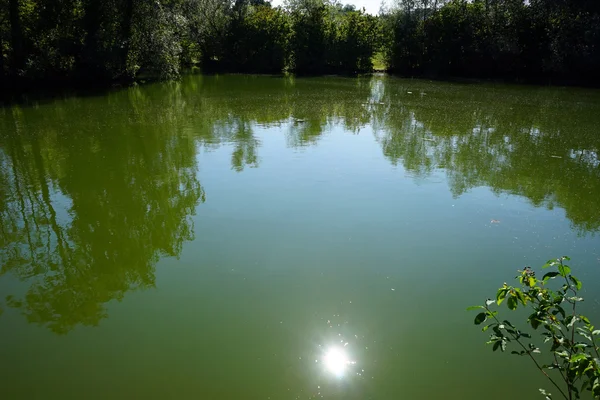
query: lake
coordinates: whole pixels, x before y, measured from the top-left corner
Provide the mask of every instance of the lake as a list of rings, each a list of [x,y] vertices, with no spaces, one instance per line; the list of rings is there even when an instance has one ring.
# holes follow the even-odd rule
[[[158,83],[91,94],[33,101],[0,109],[0,384],[3,399],[462,399],[537,399],[539,386],[552,389],[524,358],[493,353],[466,307],[483,302],[527,265],[538,269],[548,259],[569,254],[574,274],[584,282],[585,312],[600,325],[600,91],[588,89],[430,82],[381,76],[357,78],[325,77],[214,76],[188,75],[179,82]]]

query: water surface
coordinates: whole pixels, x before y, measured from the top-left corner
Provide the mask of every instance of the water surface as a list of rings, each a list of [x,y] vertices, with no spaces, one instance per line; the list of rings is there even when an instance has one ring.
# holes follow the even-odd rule
[[[493,354],[465,308],[495,294],[495,289],[526,265],[539,266],[549,258],[570,254],[577,275],[585,282],[586,312],[600,321],[600,130],[600,92],[580,89],[455,84],[391,78],[292,78],[237,76],[186,76],[182,81],[116,90],[102,95],[62,98],[0,109],[0,386],[5,399],[197,398],[202,399],[506,399],[532,399],[544,383],[526,362],[513,356]]]

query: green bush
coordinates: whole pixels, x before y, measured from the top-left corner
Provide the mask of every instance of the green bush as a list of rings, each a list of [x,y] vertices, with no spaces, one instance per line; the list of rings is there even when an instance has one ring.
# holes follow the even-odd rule
[[[535,366],[549,381],[562,398],[570,400],[579,398],[586,390],[595,398],[600,398],[600,348],[599,344],[600,330],[595,328],[587,317],[578,312],[577,305],[584,300],[578,295],[583,283],[571,273],[571,268],[564,262],[570,260],[567,256],[546,262],[543,268],[553,268],[539,279],[531,268],[527,267],[517,275],[519,286],[504,285],[498,289],[495,300],[489,299],[483,305],[468,308],[480,311],[473,322],[478,326],[487,322],[482,331],[493,331],[487,344],[492,345],[493,351],[506,351],[511,344],[514,348],[512,354],[530,359]],[[527,319],[527,324],[539,334],[534,338],[507,320],[500,320],[499,311],[491,309],[495,305],[499,306],[505,301],[508,309],[514,311],[520,306],[529,310],[530,314]],[[536,341],[542,341],[548,352],[550,363],[544,363],[540,360],[541,348],[537,345]],[[539,390],[548,400],[553,396],[544,389]],[[552,289],[552,280],[559,280],[558,288]]]

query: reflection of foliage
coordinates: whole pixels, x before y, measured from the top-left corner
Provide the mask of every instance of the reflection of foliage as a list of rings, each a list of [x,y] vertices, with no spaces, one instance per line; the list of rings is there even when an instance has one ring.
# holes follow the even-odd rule
[[[312,143],[316,143],[328,124],[341,123],[350,131],[356,131],[370,122],[373,114],[365,104],[370,102],[371,90],[371,83],[369,79],[359,79],[331,78],[326,80],[310,78],[278,78],[231,75],[224,79],[217,77],[203,77],[202,95],[200,99],[199,112],[193,114],[194,129],[200,141],[210,147],[223,143],[236,143],[238,153],[232,160],[244,159],[246,164],[255,166],[258,158],[256,152],[257,142],[252,131],[255,125],[286,124],[284,130],[291,146],[302,146]],[[185,77],[183,87],[197,81],[196,77]],[[241,169],[233,165],[233,169]]]
[[[297,132],[291,125],[288,136],[294,146],[309,141],[316,142],[328,121],[341,121],[344,115],[362,115],[344,122],[349,130],[368,123],[369,115],[362,106],[370,94],[369,82],[363,79],[358,86],[352,81],[337,78],[326,91],[315,91],[319,80],[289,80],[232,76],[224,80],[218,78],[188,77],[181,82],[129,89],[100,98],[72,99],[57,102],[40,112],[27,108],[5,109],[1,118],[0,153],[0,222],[0,275],[11,274],[28,283],[29,289],[24,297],[8,296],[7,304],[22,311],[30,321],[46,326],[54,332],[65,333],[79,325],[95,326],[106,315],[104,303],[123,298],[126,292],[154,286],[154,266],[160,256],[179,256],[183,242],[193,238],[193,227],[190,218],[198,201],[204,201],[204,193],[196,177],[196,142],[208,147],[232,144],[231,166],[237,171],[259,165],[258,148],[260,144],[253,131],[255,125],[277,123],[301,116],[312,116],[310,131]],[[254,90],[257,83],[266,91],[262,97]],[[340,96],[351,101],[340,102]]]
[[[595,199],[600,195],[600,173],[598,155],[600,140],[594,133],[599,120],[592,108],[593,103],[586,93],[566,94],[557,89],[545,89],[537,93],[523,93],[520,88],[482,89],[466,85],[445,85],[411,82],[411,88],[387,83],[383,102],[390,103],[400,100],[402,105],[391,108],[385,119],[386,129],[378,137],[385,155],[394,163],[401,161],[403,166],[417,176],[424,176],[439,168],[445,169],[452,192],[456,197],[477,186],[488,186],[497,193],[504,192],[528,197],[535,206],[563,207],[572,223],[584,232],[600,230],[600,210]],[[572,96],[582,96],[577,101]]]
[[[110,98],[98,120],[88,121],[83,117],[96,105],[89,102],[71,101],[54,106],[59,115],[52,114],[53,123],[47,124],[29,110],[15,113],[4,122],[12,121],[17,134],[0,137],[2,150],[3,180],[10,178],[8,201],[3,203],[0,262],[3,266],[1,273],[10,273],[32,283],[24,299],[8,297],[8,306],[20,308],[30,321],[44,325],[58,333],[66,333],[78,324],[95,325],[105,316],[103,304],[113,299],[121,299],[128,290],[154,286],[154,265],[160,256],[179,256],[183,241],[193,239],[193,226],[189,216],[194,213],[196,204],[204,199],[203,191],[196,177],[195,148],[192,141],[164,130],[170,125],[158,122],[157,118],[170,118],[166,113],[160,115],[150,114],[151,106],[144,114],[134,113],[130,125],[109,132],[97,129],[96,122],[119,110],[110,106]],[[51,129],[61,126],[60,135]]]
[[[180,85],[179,97],[169,97],[169,101],[182,104],[179,119],[190,114],[196,137],[208,147],[234,142],[236,150],[232,157],[232,169],[243,170],[243,164],[257,166],[259,143],[252,132],[256,125],[281,125],[289,145],[295,147],[316,144],[333,125],[342,125],[346,131],[357,132],[362,126],[371,125],[386,157],[394,164],[399,163],[417,179],[425,177],[437,170],[444,168],[453,194],[458,197],[474,187],[487,186],[497,193],[503,192],[525,196],[536,206],[563,207],[573,224],[583,232],[600,230],[600,209],[596,200],[600,195],[600,139],[594,133],[600,121],[594,110],[596,100],[592,92],[582,90],[542,89],[511,87],[486,87],[410,81],[380,77],[352,79],[338,78],[284,78],[237,76],[225,77],[186,77]],[[198,105],[188,103],[192,99],[199,101]]]
[[[353,79],[339,78],[283,78],[242,76],[187,76],[180,82],[133,88],[99,97],[67,99],[37,108],[0,109],[0,275],[11,274],[31,285],[24,298],[10,297],[8,305],[19,308],[30,320],[64,333],[79,324],[96,325],[105,314],[104,304],[113,299],[120,299],[130,290],[154,286],[154,265],[161,256],[179,256],[184,241],[194,238],[190,217],[205,195],[196,177],[198,145],[209,149],[225,146],[231,153],[231,167],[236,171],[259,166],[261,141],[255,133],[259,127],[280,127],[289,147],[312,146],[336,126],[352,133],[371,125],[385,157],[419,179],[443,169],[455,197],[477,186],[488,186],[495,192],[526,196],[535,206],[562,207],[575,227],[584,233],[600,229],[600,183],[599,138],[594,135],[599,118],[594,112],[595,98],[586,91],[563,92],[559,89],[486,88],[392,79],[381,77]]]
[[[235,118],[229,118],[224,121],[219,121],[215,123],[214,131],[219,135],[219,141],[233,142],[235,148],[232,154],[231,160],[232,168],[238,172],[243,171],[245,166],[258,167],[258,158],[256,152],[259,142],[254,137],[251,124],[252,123]]]

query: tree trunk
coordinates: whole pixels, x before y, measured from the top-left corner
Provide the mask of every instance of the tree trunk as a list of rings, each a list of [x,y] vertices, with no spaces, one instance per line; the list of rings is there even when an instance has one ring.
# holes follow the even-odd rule
[[[101,8],[101,0],[88,0],[84,7],[83,28],[85,32],[85,37],[81,54],[79,58],[78,72],[82,74],[87,74],[89,78],[94,79],[105,75],[106,71],[98,65],[102,61],[99,53],[98,34],[100,28],[102,11]]]
[[[19,0],[9,0],[9,17],[11,28],[11,42],[10,42],[12,51],[11,64],[11,73],[16,76],[21,68],[22,69],[24,64],[23,41],[21,22],[19,12]]]
[[[126,79],[133,78],[133,77],[128,76],[127,66],[128,68],[128,57],[131,46],[132,34],[133,13],[134,7],[134,0],[125,0],[124,8],[123,13],[123,18],[121,28],[121,39],[124,44],[122,48],[122,52],[120,58],[122,71],[121,72]]]
[[[4,46],[3,41],[2,34],[0,31],[0,82],[2,82],[4,78],[5,71],[4,70],[4,57],[3,50]]]

